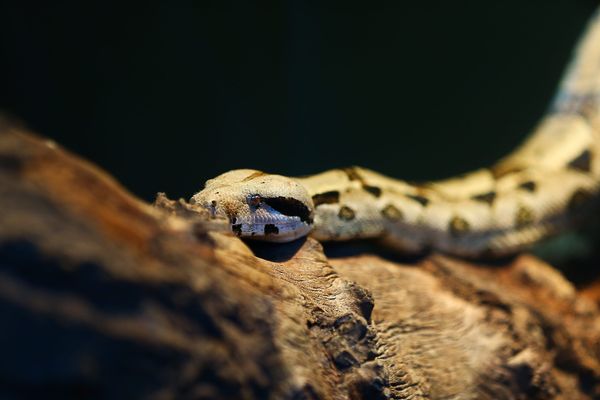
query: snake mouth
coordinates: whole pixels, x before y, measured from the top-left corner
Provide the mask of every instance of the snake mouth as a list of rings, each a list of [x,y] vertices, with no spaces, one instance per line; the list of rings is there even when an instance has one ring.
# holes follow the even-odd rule
[[[302,221],[296,216],[260,216],[254,218],[238,220],[231,224],[231,229],[234,234],[239,237],[250,239],[274,242],[288,242],[306,235],[312,230],[312,226],[307,223]]]
[[[261,197],[258,195],[250,195],[247,200],[250,207],[250,212],[243,214],[230,217],[231,227],[233,233],[240,237],[276,242],[287,242],[298,238],[307,234],[311,231],[313,222],[311,209],[299,200],[288,197]]]
[[[262,202],[281,214],[286,216],[297,217],[303,222],[308,224],[312,224],[311,210],[302,202],[294,198],[281,196],[279,197],[275,197],[261,198]]]

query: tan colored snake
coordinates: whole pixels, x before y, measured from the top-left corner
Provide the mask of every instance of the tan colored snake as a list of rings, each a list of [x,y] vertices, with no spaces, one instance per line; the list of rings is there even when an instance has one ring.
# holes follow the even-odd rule
[[[207,181],[205,188],[192,197],[191,201],[209,210],[212,215],[228,218],[232,232],[239,236],[279,242],[285,242],[309,234],[320,240],[345,240],[357,238],[379,238],[403,251],[411,252],[432,249],[463,256],[493,255],[514,253],[546,237],[561,232],[582,218],[599,197],[600,169],[600,13],[596,13],[579,43],[572,62],[547,113],[527,140],[513,152],[493,166],[446,180],[416,184],[390,178],[367,169],[356,167],[332,170],[308,177],[292,178],[250,170],[234,170]]]

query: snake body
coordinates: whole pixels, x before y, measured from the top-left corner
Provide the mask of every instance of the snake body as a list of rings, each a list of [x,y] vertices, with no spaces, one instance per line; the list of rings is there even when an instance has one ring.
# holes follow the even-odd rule
[[[320,240],[346,240],[360,238],[380,238],[402,251],[411,252],[433,249],[457,255],[472,257],[514,253],[546,237],[561,232],[583,218],[599,197],[600,179],[600,12],[596,12],[579,44],[549,110],[526,141],[509,155],[492,166],[445,180],[416,184],[394,179],[365,168],[355,167],[331,170],[307,177],[292,178],[251,170],[234,170],[207,181],[204,189],[192,197],[191,202],[208,209],[212,215],[228,218],[232,232],[239,236],[279,242],[285,242],[309,234]]]

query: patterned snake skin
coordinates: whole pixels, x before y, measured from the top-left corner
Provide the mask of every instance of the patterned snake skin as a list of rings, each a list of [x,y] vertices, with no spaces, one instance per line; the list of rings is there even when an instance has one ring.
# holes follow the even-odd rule
[[[204,189],[192,197],[191,202],[208,209],[213,216],[228,218],[232,232],[238,236],[285,243],[308,234],[320,240],[346,240],[358,238],[380,238],[401,251],[414,252],[431,249],[468,257],[514,253],[542,239],[565,230],[585,217],[597,200],[600,180],[600,12],[596,12],[579,43],[571,63],[548,112],[525,142],[513,152],[493,166],[446,180],[416,184],[390,178],[370,170],[357,167],[330,170],[316,175],[300,178],[292,178],[250,170],[234,170],[207,181]]]

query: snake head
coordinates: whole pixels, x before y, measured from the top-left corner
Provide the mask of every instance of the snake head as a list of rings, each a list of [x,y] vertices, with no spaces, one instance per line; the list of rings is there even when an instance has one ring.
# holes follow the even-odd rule
[[[229,219],[232,232],[238,236],[243,237],[275,242],[287,242],[308,234],[312,228],[314,207],[310,195],[302,185],[293,179],[284,176],[268,174],[255,170],[243,169],[230,171],[207,181],[203,190],[193,196],[190,202],[208,210],[213,217],[225,217]]]

